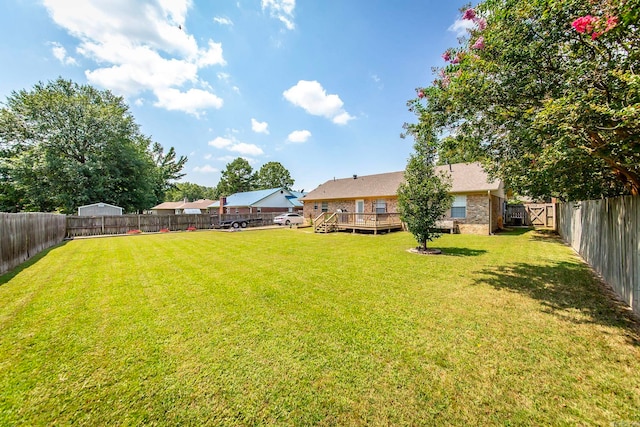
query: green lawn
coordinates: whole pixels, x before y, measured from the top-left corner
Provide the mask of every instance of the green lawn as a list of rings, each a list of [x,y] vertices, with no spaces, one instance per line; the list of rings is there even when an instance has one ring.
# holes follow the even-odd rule
[[[640,344],[636,327],[607,295],[572,251],[554,238],[532,232],[486,236],[446,235],[431,244],[447,254],[427,257],[405,251],[416,244],[407,232],[383,235],[313,234],[308,228],[257,231],[176,233],[76,240],[54,248],[22,268],[0,278],[0,425],[449,425],[608,425],[613,422],[640,422]]]

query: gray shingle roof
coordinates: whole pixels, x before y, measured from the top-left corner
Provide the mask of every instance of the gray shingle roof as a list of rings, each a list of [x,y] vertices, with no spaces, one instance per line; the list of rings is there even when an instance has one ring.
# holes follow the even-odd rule
[[[306,195],[303,200],[351,199],[355,198],[396,196],[399,185],[404,181],[404,171],[330,180],[321,185]],[[490,181],[487,174],[479,163],[461,163],[436,167],[436,171],[451,175],[452,179],[451,193],[467,193],[485,191],[498,191],[502,189],[502,184],[500,180]]]

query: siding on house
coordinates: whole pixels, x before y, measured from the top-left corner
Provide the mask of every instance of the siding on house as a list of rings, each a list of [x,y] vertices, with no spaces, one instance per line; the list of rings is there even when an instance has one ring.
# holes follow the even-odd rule
[[[105,216],[122,215],[123,211],[123,208],[109,204],[105,203],[94,203],[92,204],[78,207],[78,216]]]
[[[303,194],[298,192],[294,192],[283,188],[272,188],[274,189],[259,190],[247,192],[236,193],[210,204],[208,208],[219,212],[222,203],[224,213],[233,214],[277,213],[291,212],[301,210],[303,204],[298,200]]]

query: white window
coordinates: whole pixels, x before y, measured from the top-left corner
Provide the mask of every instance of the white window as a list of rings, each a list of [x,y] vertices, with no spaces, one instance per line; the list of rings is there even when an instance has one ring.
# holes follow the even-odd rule
[[[375,203],[375,212],[378,214],[387,212],[386,207],[386,200],[382,199],[378,199]]]
[[[451,218],[466,218],[466,212],[467,198],[465,194],[461,196],[455,196],[455,198],[451,210]]]
[[[322,212],[328,212],[328,202],[324,201],[322,201]]]

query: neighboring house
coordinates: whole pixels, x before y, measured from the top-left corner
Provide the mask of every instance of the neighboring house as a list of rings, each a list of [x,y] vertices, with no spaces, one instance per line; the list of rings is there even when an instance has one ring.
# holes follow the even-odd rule
[[[209,205],[215,201],[207,199],[201,199],[193,202],[184,201],[176,202],[165,202],[150,209],[152,214],[161,215],[195,214],[204,214],[209,213]]]
[[[95,203],[87,205],[81,206],[78,209],[78,216],[106,216],[123,215],[123,208],[112,205],[105,203]]]
[[[299,199],[305,194],[288,190],[284,188],[273,188],[264,190],[236,193],[213,203],[208,206],[212,212],[216,209],[219,214],[242,214],[265,213],[293,212],[302,210],[302,204]]]
[[[379,213],[398,213],[397,192],[399,186],[404,180],[404,171],[364,176],[355,175],[351,178],[335,179],[326,182],[304,196],[303,201],[304,207],[303,211],[305,218],[312,220],[324,212]],[[501,180],[490,181],[487,174],[479,163],[461,163],[436,167],[437,172],[441,171],[451,176],[452,186],[450,192],[454,197],[453,205],[443,219],[458,221],[460,233],[475,234],[488,234],[496,230],[503,215],[504,205],[504,189]]]

